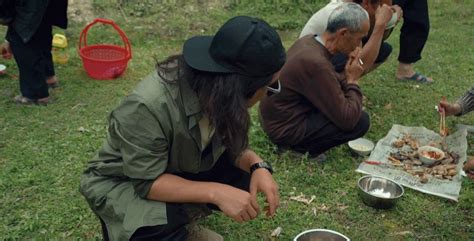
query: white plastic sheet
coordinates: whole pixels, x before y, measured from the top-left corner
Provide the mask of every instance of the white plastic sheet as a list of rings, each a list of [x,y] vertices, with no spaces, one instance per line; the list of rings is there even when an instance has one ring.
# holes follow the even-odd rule
[[[461,155],[456,168],[459,173],[451,180],[443,180],[433,177],[429,177],[428,183],[421,183],[418,177],[414,176],[399,168],[389,165],[372,165],[362,162],[356,171],[361,173],[379,176],[391,179],[402,185],[425,193],[434,195],[453,200],[458,201],[462,180],[461,172],[463,164],[466,160],[467,146],[467,128],[462,128],[445,138],[446,143],[449,150]],[[402,138],[405,134],[409,134],[419,142],[420,146],[426,145],[433,142],[437,142],[441,141],[441,136],[437,133],[424,127],[409,127],[398,125],[393,125],[392,128],[386,136],[377,143],[368,160],[389,163],[388,157],[391,152],[396,152],[396,148],[391,145],[397,139]]]

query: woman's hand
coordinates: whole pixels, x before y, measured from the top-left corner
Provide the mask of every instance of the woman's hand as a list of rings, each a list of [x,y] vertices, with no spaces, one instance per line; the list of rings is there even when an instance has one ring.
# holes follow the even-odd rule
[[[221,184],[215,192],[214,199],[213,203],[217,205],[222,212],[236,221],[240,223],[244,222],[249,221],[257,217],[259,212],[259,207],[257,201],[247,192],[242,190],[225,184]]]
[[[260,192],[264,193],[266,197],[266,201],[268,204],[267,216],[273,216],[275,213],[279,205],[279,199],[278,186],[274,180],[271,174],[267,169],[263,168],[258,168],[251,174],[250,187],[251,202],[255,208],[259,211],[259,206],[257,200],[257,193]],[[245,171],[250,173],[250,167],[255,164],[264,161],[253,151],[249,149],[244,151],[237,162],[240,168]]]
[[[279,203],[279,197],[278,186],[274,180],[271,174],[267,169],[263,168],[259,168],[252,173],[250,185],[250,194],[253,202],[257,203],[257,193],[260,192],[264,193],[266,197],[266,201],[268,205],[268,209],[266,211],[266,216],[273,216],[276,212],[277,207],[278,209]]]

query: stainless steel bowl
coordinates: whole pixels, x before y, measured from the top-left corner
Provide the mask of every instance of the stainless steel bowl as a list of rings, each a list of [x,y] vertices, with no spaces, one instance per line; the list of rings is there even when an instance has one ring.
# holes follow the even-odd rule
[[[383,208],[385,209],[394,206],[398,199],[403,196],[404,192],[404,188],[399,184],[391,180],[386,178],[368,175],[361,177],[358,181],[359,193],[361,197],[363,202],[367,205],[376,208]]]
[[[312,230],[307,230],[297,235],[294,239],[294,241],[350,241],[350,239],[344,235],[332,230],[324,229],[310,229]]]

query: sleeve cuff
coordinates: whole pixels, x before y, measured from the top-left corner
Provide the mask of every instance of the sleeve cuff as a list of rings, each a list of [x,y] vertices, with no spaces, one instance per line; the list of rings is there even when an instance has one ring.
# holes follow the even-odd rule
[[[348,90],[346,91],[352,90],[356,92],[362,96],[362,93],[360,88],[358,84],[350,83],[352,84],[347,84],[346,90]]]
[[[154,182],[154,180],[134,180],[133,183],[134,189],[138,196],[144,199],[147,199],[148,194]]]

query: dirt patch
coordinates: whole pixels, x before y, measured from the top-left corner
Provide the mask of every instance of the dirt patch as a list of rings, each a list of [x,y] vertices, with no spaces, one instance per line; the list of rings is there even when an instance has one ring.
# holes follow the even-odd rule
[[[81,23],[90,22],[95,18],[91,0],[69,0],[68,11],[68,17],[69,21]]]

